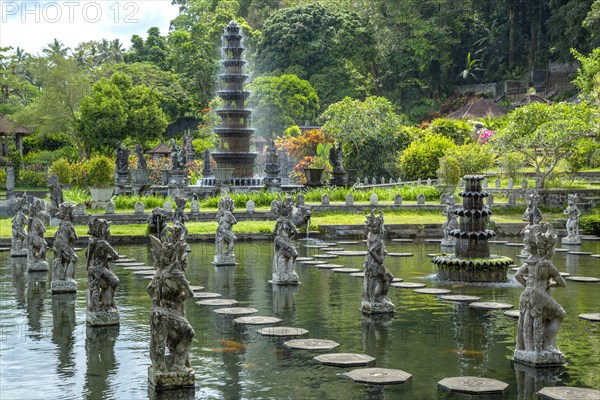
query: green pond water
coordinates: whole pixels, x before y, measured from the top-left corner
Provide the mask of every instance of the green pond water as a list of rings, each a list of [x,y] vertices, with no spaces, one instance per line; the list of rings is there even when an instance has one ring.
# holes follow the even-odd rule
[[[259,336],[256,327],[235,325],[230,317],[218,316],[212,307],[200,306],[190,299],[186,305],[186,314],[196,333],[190,353],[190,362],[196,372],[195,399],[430,399],[459,398],[437,388],[437,382],[445,377],[471,375],[498,379],[510,384],[504,399],[533,399],[535,390],[545,385],[576,386],[600,389],[600,324],[579,320],[579,313],[600,312],[600,284],[567,282],[567,287],[554,290],[553,295],[567,312],[558,337],[558,343],[569,363],[564,370],[545,374],[513,365],[510,360],[516,336],[516,320],[503,315],[503,311],[479,311],[458,303],[440,300],[437,296],[416,294],[410,289],[389,288],[397,313],[389,319],[363,317],[359,311],[362,279],[301,264],[296,265],[302,284],[296,288],[281,288],[268,283],[271,274],[272,242],[245,242],[236,247],[239,266],[226,268],[212,266],[213,245],[206,243],[192,244],[187,275],[191,284],[205,286],[207,291],[221,293],[224,298],[239,300],[238,306],[258,308],[260,316],[275,316],[284,320],[278,325],[305,328],[310,332],[304,337],[330,339],[341,344],[332,351],[365,353],[376,358],[375,366],[401,369],[413,375],[405,385],[374,387],[355,383],[343,376],[347,370],[318,364],[311,358],[320,353],[286,349],[280,340]],[[28,274],[24,265],[10,259],[9,253],[0,253],[0,399],[142,399],[148,397],[147,379],[150,299],[145,290],[149,281],[120,267],[113,267],[121,282],[115,299],[122,317],[120,328],[85,328],[85,256],[79,251],[80,258],[77,269],[78,291],[76,296],[52,296],[49,292],[49,275],[45,273]],[[412,257],[386,257],[386,265],[394,275],[407,281],[427,283],[427,287],[450,288],[454,293],[482,296],[482,300],[505,302],[517,306],[521,288],[509,273],[509,283],[490,285],[478,285],[438,282],[427,253],[440,252],[439,244],[417,240],[413,243],[387,243],[387,252],[410,252]],[[600,258],[557,253],[553,260],[559,270],[576,275],[600,277]],[[119,253],[151,264],[149,245],[117,246]],[[519,248],[492,244],[492,253],[511,257],[520,265]],[[363,256],[326,260],[331,263],[362,269]],[[600,254],[600,242],[589,241],[572,249]],[[307,249],[299,242],[301,256],[319,254],[319,249]],[[340,246],[347,250],[365,250],[365,243]]]

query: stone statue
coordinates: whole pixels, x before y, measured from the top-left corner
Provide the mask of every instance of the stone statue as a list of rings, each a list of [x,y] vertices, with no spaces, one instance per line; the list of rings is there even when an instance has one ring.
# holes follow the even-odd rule
[[[573,195],[569,194],[568,197],[568,205],[563,214],[567,216],[566,231],[567,229],[567,236],[561,239],[563,244],[575,244],[573,245],[581,244],[581,241],[579,233],[579,217],[581,216],[581,212],[576,203],[579,197],[575,194]]]
[[[54,173],[49,176],[49,181],[48,185],[50,194],[51,204],[51,213],[53,214],[57,212],[59,208],[60,204],[64,203],[64,199],[62,190],[62,186],[59,181],[57,174]]]
[[[529,256],[515,275],[515,279],[525,288],[520,298],[520,313],[517,331],[517,339],[514,360],[537,366],[544,366],[561,365],[565,363],[565,358],[556,345],[556,337],[561,323],[565,316],[565,311],[551,296],[550,289],[557,286],[566,287],[565,281],[551,261],[553,255],[557,237],[551,225],[546,223],[540,226],[536,224],[526,228],[524,242]]]
[[[361,311],[368,314],[389,313],[395,312],[394,304],[390,300],[388,296],[388,289],[394,277],[384,265],[384,261],[386,253],[383,237],[384,231],[384,218],[382,213],[380,212],[379,216],[375,216],[375,210],[372,210],[370,215],[366,217],[367,244],[368,252],[364,261],[364,273],[362,295]]]
[[[202,172],[204,178],[207,178],[213,175],[212,169],[211,166],[211,159],[210,152],[207,148],[207,150],[205,150],[204,159],[203,171]]]
[[[137,144],[135,149],[135,153],[137,158],[137,169],[140,170],[146,170],[147,168],[147,164],[142,147],[138,144]]]
[[[291,216],[292,222],[298,229],[304,225],[309,225],[312,211],[310,207],[306,206],[301,198],[297,197],[296,200],[296,206],[292,207],[292,211]]]
[[[234,249],[236,238],[232,231],[233,225],[237,224],[237,221],[233,214],[234,206],[234,201],[227,197],[221,199],[218,206],[218,212],[216,218],[218,225],[215,240],[215,248],[214,265],[235,265],[235,258]],[[224,251],[224,244],[226,244],[226,248]]]
[[[159,207],[155,207],[152,211],[147,220],[148,226],[148,233],[159,236],[162,230],[166,225],[166,215],[164,211]]]
[[[128,166],[129,160],[128,162],[129,156],[129,150],[122,146],[120,142],[117,142],[116,157],[116,168],[118,173],[127,173],[129,165]]]
[[[185,164],[187,164],[193,161],[194,156],[193,143],[193,137],[188,129],[184,135],[183,134],[182,141],[182,150],[184,154],[184,160]]]
[[[193,297],[193,292],[185,276],[185,272],[188,262],[185,241],[180,240],[181,234],[176,226],[165,228],[161,239],[151,235],[152,250],[156,272],[147,290],[152,299],[152,308],[150,320],[150,331],[151,335],[150,350],[151,365],[148,371],[149,384],[156,389],[167,389],[194,386],[195,380],[194,370],[190,366],[188,354],[190,344],[195,333],[191,325],[186,319],[184,311],[184,303],[186,299]]]
[[[332,147],[329,154],[329,160],[332,167],[333,172],[343,172],[344,170],[342,162],[343,155],[342,144],[343,143],[339,142],[337,148],[333,145]]]
[[[456,196],[452,195],[448,195],[445,199],[445,208],[442,214],[446,217],[446,220],[442,226],[444,237],[441,242],[441,246],[456,246],[456,238],[450,235],[452,231],[459,228],[458,219],[458,215],[454,212],[456,201]]]
[[[69,203],[61,203],[58,210],[57,216],[60,220],[59,226],[54,236],[53,248],[54,252],[54,257],[52,265],[52,272],[51,293],[72,293],[77,291],[76,282],[74,279],[75,267],[78,259],[74,249],[75,242],[78,238],[73,225],[73,204]]]
[[[185,222],[189,221],[189,217],[185,214],[186,199],[182,197],[177,195],[176,197],[175,195],[175,201],[176,207],[174,211],[173,218],[174,223],[176,221],[184,225],[186,223]]]
[[[42,200],[36,198],[30,207],[28,219],[27,244],[28,250],[28,269],[32,271],[48,271],[48,265],[46,258],[47,243],[44,237],[46,229],[41,218],[44,218],[43,205]]]
[[[278,216],[276,222],[274,230],[274,250],[272,274],[272,282],[276,284],[292,284],[296,285],[300,283],[299,278],[295,270],[295,264],[298,253],[292,242],[293,237],[299,233],[292,220],[293,200],[288,196],[284,202],[280,194],[278,199],[272,203],[272,210]]]
[[[170,142],[172,169],[182,171],[185,165],[185,157],[184,150],[176,143],[175,139],[171,139]]]
[[[28,255],[26,239],[27,239],[27,234],[24,227],[28,222],[28,220],[25,213],[28,211],[28,205],[26,196],[22,196],[16,199],[16,211],[15,216],[11,219],[12,229],[11,254],[12,257],[24,257]]]
[[[525,195],[525,200],[527,208],[523,215],[523,221],[528,222],[528,225],[538,225],[542,219],[542,215],[540,209],[538,208],[539,194],[534,190],[528,190]],[[524,233],[524,232],[526,228],[521,232]]]
[[[119,282],[118,277],[111,271],[109,262],[113,262],[118,260],[119,256],[109,243],[110,233],[110,222],[99,218],[93,218],[88,225],[90,238],[86,254],[88,260],[87,265],[87,324],[91,326],[96,326],[119,325],[119,314],[114,301],[114,294]]]

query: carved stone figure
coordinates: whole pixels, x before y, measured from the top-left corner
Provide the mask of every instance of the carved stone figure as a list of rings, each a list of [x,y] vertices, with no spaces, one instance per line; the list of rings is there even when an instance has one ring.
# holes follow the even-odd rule
[[[337,148],[333,146],[330,151],[329,156],[329,160],[332,167],[333,172],[343,172],[344,170],[342,162],[343,155],[342,144],[343,143],[339,142]]]
[[[109,262],[116,261],[119,257],[118,253],[111,246],[108,241],[110,237],[110,222],[103,219],[93,218],[89,224],[89,230],[90,238],[86,254],[88,259],[87,268],[87,324],[91,326],[96,326],[119,325],[119,314],[114,301],[114,297],[115,291],[119,283],[118,277],[111,271]]]
[[[11,254],[12,257],[26,257],[28,254],[26,239],[27,239],[27,234],[24,227],[28,222],[28,220],[25,213],[28,211],[28,205],[26,196],[22,196],[16,199],[16,211],[15,216],[11,219],[12,229]]]
[[[296,205],[292,209],[291,217],[292,221],[296,228],[299,228],[310,223],[311,213],[312,213],[311,208],[305,205],[304,202],[303,197],[301,198],[299,194],[296,199]]]
[[[211,166],[211,159],[210,152],[207,148],[207,150],[205,150],[204,159],[203,169],[202,173],[204,178],[207,178],[213,176],[213,174]]]
[[[442,213],[446,218],[446,220],[442,226],[444,237],[441,242],[441,246],[456,246],[456,238],[450,235],[452,231],[459,228],[458,219],[458,215],[452,211],[455,209],[456,201],[456,196],[452,195],[446,196],[446,204],[445,208]]]
[[[137,144],[135,149],[135,153],[137,157],[137,166],[138,170],[146,170],[147,168],[147,164],[142,147],[138,144]]]
[[[237,221],[233,214],[234,206],[234,201],[227,196],[221,199],[218,205],[218,212],[216,216],[216,219],[218,223],[215,240],[215,246],[214,265],[235,265],[235,258],[234,249],[236,238],[232,231],[233,225],[237,224]]]
[[[148,226],[148,231],[150,234],[159,235],[164,227],[166,226],[166,215],[164,211],[159,207],[155,207],[152,211],[147,220]]]
[[[186,200],[185,198],[176,195],[175,200],[176,207],[173,216],[173,220],[174,222],[178,222],[183,225],[184,225],[185,228],[185,223],[189,221],[189,218],[185,212]],[[187,228],[186,230],[186,236],[187,234]]]
[[[390,300],[388,296],[388,289],[394,277],[384,265],[384,261],[386,253],[383,237],[384,231],[384,218],[382,213],[380,212],[379,216],[375,216],[375,210],[372,210],[370,215],[366,216],[367,244],[368,252],[364,261],[364,273],[362,295],[361,311],[368,314],[391,313],[395,312],[394,304]]]
[[[44,218],[43,205],[42,201],[36,198],[30,207],[28,219],[27,243],[28,251],[28,269],[31,271],[46,271],[49,269],[46,259],[47,243],[44,237],[46,229],[41,218]]]
[[[565,316],[565,311],[551,296],[550,289],[558,286],[566,287],[565,281],[551,261],[553,255],[557,237],[551,225],[547,223],[542,225],[535,224],[526,227],[524,241],[529,256],[515,275],[515,279],[525,288],[520,298],[520,313],[517,331],[517,339],[514,360],[537,366],[561,365],[565,363],[565,358],[556,345],[556,337],[561,323]]]
[[[295,271],[295,264],[298,253],[292,242],[293,237],[299,233],[292,220],[293,200],[288,196],[285,201],[279,195],[279,199],[274,201],[272,205],[273,210],[278,217],[277,218],[274,230],[274,250],[272,274],[272,283],[279,284],[285,285],[290,284],[296,285],[300,283],[298,275]]]
[[[64,199],[62,190],[62,186],[59,181],[57,175],[54,173],[49,176],[49,182],[48,184],[51,202],[51,215],[58,211],[59,206],[64,202]]]
[[[150,320],[150,331],[151,335],[150,350],[151,365],[148,370],[148,377],[150,385],[156,389],[168,389],[184,387],[193,387],[195,382],[195,373],[189,362],[189,347],[195,332],[185,316],[184,303],[186,299],[193,297],[193,292],[185,276],[188,261],[185,241],[180,240],[181,234],[178,226],[165,228],[161,240],[154,236],[150,236],[156,273],[148,287],[148,292],[152,299],[152,308]]]
[[[117,142],[116,157],[116,168],[118,173],[127,173],[128,169],[129,150],[121,145],[120,142]]]
[[[567,216],[566,231],[567,229],[567,236],[562,238],[562,244],[572,244],[574,245],[581,244],[581,241],[579,233],[579,217],[581,216],[581,212],[578,207],[576,203],[579,197],[575,194],[573,195],[568,195],[568,205],[563,214]]]
[[[184,163],[187,164],[193,161],[194,156],[193,143],[193,137],[188,129],[184,135],[183,134],[182,141],[182,149],[184,156]]]
[[[538,225],[542,219],[542,214],[538,206],[539,196],[536,190],[528,190],[525,194],[525,201],[527,207],[523,215],[523,221],[528,222],[528,225]],[[525,231],[523,229],[522,233]]]
[[[61,203],[58,210],[57,216],[60,220],[59,226],[54,236],[53,248],[54,252],[54,257],[52,265],[52,272],[51,293],[72,293],[77,291],[76,282],[74,279],[75,268],[78,258],[74,249],[75,242],[78,238],[73,225],[73,205],[70,203]]]
[[[180,171],[184,169],[185,163],[185,157],[184,150],[176,143],[175,139],[171,139],[170,142],[171,153],[172,169]]]

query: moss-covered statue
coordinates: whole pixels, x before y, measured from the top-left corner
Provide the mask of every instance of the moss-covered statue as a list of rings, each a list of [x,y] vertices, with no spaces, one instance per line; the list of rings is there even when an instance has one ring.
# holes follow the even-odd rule
[[[41,199],[35,199],[29,210],[28,221],[27,239],[28,257],[28,270],[33,271],[48,271],[48,264],[46,260],[47,243],[44,236],[46,229],[43,220],[46,217],[43,204]]]
[[[16,199],[16,209],[15,216],[11,219],[12,230],[11,253],[11,257],[26,257],[28,254],[26,238],[27,240],[27,234],[24,227],[27,225],[28,221],[26,214],[28,210],[28,205],[26,196],[22,196]]]
[[[577,245],[581,244],[581,240],[579,230],[579,217],[581,216],[581,212],[576,204],[578,200],[577,194],[569,194],[568,197],[568,205],[563,214],[567,216],[566,228],[567,232],[567,236],[562,238],[562,243],[565,244]]]
[[[295,285],[300,284],[298,275],[295,271],[295,264],[298,253],[292,242],[293,237],[299,233],[292,219],[292,212],[294,207],[292,198],[288,196],[284,202],[279,194],[279,199],[272,202],[272,210],[277,216],[274,232],[274,250],[272,272],[272,283],[286,285],[290,284]]]
[[[56,213],[56,217],[60,219],[59,227],[55,233],[53,243],[54,257],[52,265],[52,272],[51,293],[72,293],[77,291],[76,282],[74,278],[75,272],[75,268],[78,258],[74,249],[75,243],[78,238],[73,225],[73,204],[69,203],[61,203]]]
[[[237,224],[237,221],[233,214],[234,206],[234,201],[227,196],[220,200],[218,206],[218,211],[216,218],[218,225],[215,238],[215,246],[214,265],[235,265],[235,258],[234,249],[236,238],[232,231],[233,225]]]
[[[367,246],[368,251],[364,261],[364,273],[362,295],[361,311],[368,314],[385,313],[393,313],[395,310],[394,304],[389,300],[388,293],[389,287],[394,277],[384,265],[384,261],[386,253],[383,237],[384,233],[384,218],[382,212],[377,217],[373,209],[370,214],[366,216]]]

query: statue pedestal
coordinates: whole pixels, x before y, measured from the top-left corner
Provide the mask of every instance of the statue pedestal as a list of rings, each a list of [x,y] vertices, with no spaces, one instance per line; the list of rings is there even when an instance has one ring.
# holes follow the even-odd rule
[[[77,285],[75,280],[71,279],[65,280],[53,280],[51,283],[51,291],[53,294],[68,293],[73,293],[77,292]]]
[[[543,350],[539,352],[533,351],[515,350],[514,355],[514,361],[522,363],[528,365],[536,367],[551,367],[562,366],[566,364],[566,360],[564,354],[558,351],[554,352],[546,350]]]
[[[175,371],[165,371],[156,369],[151,366],[148,369],[148,377],[149,385],[153,387],[156,390],[173,389],[187,387],[195,387],[195,374],[193,368],[187,368]]]
[[[125,186],[129,185],[131,176],[129,171],[119,171],[117,172],[116,185],[119,186]]]
[[[119,325],[120,321],[120,316],[118,310],[112,310],[108,311],[87,311],[86,321],[88,326],[108,326]]]
[[[34,271],[32,272],[43,271],[48,271],[49,267],[47,261],[37,261],[39,262],[34,262],[28,263],[28,271]]]
[[[580,237],[579,236],[575,236],[571,237],[567,236],[568,237],[563,237],[561,241],[562,244],[571,245],[580,245],[581,243]]]
[[[269,282],[278,285],[299,285],[300,283],[298,274],[295,272],[286,272],[282,273],[272,273],[272,280]]]
[[[360,311],[366,314],[388,314],[395,313],[395,307],[393,303],[389,302],[384,303],[378,302],[362,302]]]
[[[235,254],[224,254],[220,255],[215,255],[214,257],[213,264],[217,266],[232,266],[237,265],[236,262],[236,258]]]
[[[28,255],[28,250],[26,249],[21,249],[19,250],[11,251],[11,257],[27,257]]]
[[[334,172],[332,173],[332,177],[330,180],[330,185],[335,186],[348,186],[348,173],[344,171],[340,171],[338,172]]]
[[[182,187],[187,186],[187,172],[183,170],[172,170],[170,171],[169,172],[169,182],[168,182],[170,187]]]
[[[443,238],[440,244],[443,247],[455,247],[457,242],[456,238],[452,237],[448,238]]]

